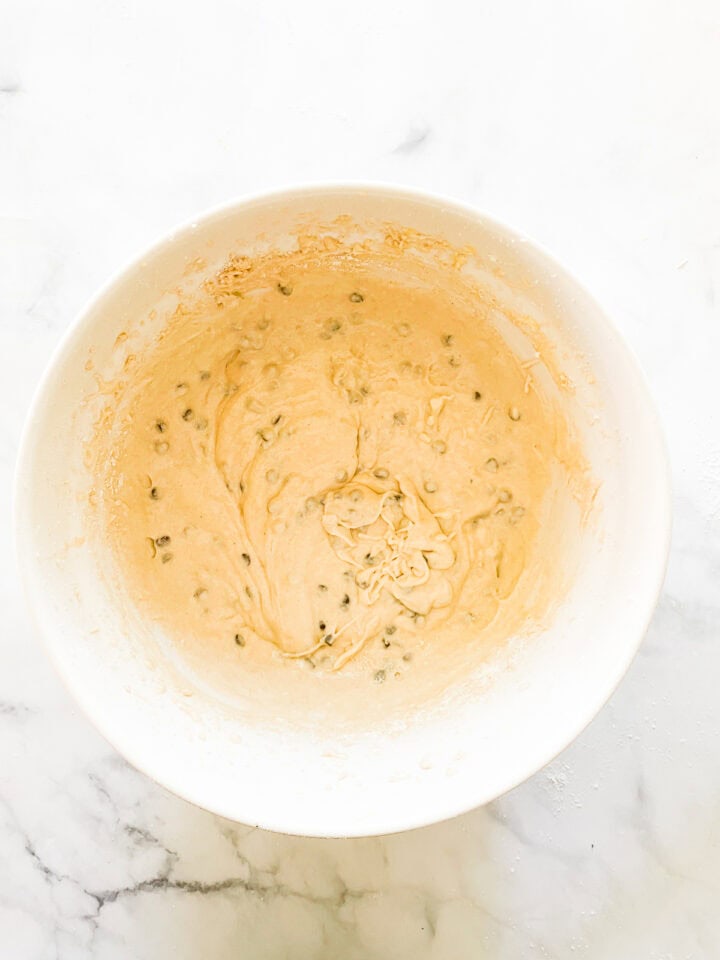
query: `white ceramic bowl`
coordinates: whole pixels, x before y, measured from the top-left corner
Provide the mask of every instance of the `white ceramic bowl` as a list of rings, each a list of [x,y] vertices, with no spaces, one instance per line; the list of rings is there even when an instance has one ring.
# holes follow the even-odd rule
[[[545,765],[585,727],[616,687],[641,642],[662,583],[668,547],[670,516],[667,460],[659,424],[637,365],[607,318],[579,284],[541,250],[493,220],[443,199],[382,186],[342,185],[296,189],[226,204],[171,234],[114,278],[71,326],[43,378],[29,416],[19,460],[16,499],[16,525],[20,564],[34,612],[59,672],[82,708],[115,748],[135,766],[182,797],[231,819],[289,833],[322,836],[359,836],[394,832],[447,818],[494,799]],[[116,335],[134,318],[173,307],[172,291],[188,277],[188,264],[202,256],[211,267],[260,234],[282,237],[303,214],[328,221],[340,214],[391,221],[474,248],[485,263],[493,262],[509,296],[518,295],[554,336],[568,375],[578,383],[573,413],[599,486],[596,523],[586,530],[578,572],[549,628],[522,649],[512,669],[500,671],[490,686],[417,716],[390,737],[381,728],[340,736],[325,726],[313,733],[283,725],[282,715],[273,731],[237,721],[231,712],[170,682],[136,642],[97,571],[85,540],[84,515],[88,478],[82,455],[82,403],[97,385],[84,363],[91,349],[96,372],[110,367]]]

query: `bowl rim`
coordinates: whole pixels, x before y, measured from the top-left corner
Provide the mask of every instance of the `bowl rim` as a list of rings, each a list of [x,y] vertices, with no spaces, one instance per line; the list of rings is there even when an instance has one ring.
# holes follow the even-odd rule
[[[416,829],[449,820],[493,801],[532,777],[565,750],[590,724],[617,689],[635,657],[646,634],[662,590],[668,564],[672,526],[672,497],[671,470],[666,437],[644,372],[634,352],[609,315],[581,281],[539,242],[480,208],[439,193],[387,181],[359,180],[319,180],[248,192],[211,206],[162,234],[110,274],[109,278],[85,301],[57,342],[36,386],[25,420],[18,448],[12,496],[13,528],[16,557],[27,605],[45,651],[67,691],[97,732],[129,763],[155,783],[189,803],[230,820],[287,835],[332,838],[379,836]],[[85,701],[82,684],[76,684],[71,670],[50,641],[49,632],[41,624],[33,601],[41,588],[41,578],[34,572],[26,520],[31,494],[22,487],[30,468],[31,454],[39,411],[52,377],[93,312],[116,287],[134,274],[148,259],[200,226],[251,205],[308,197],[341,195],[346,193],[371,195],[436,207],[489,227],[492,231],[527,245],[555,269],[558,277],[571,282],[595,308],[606,333],[624,354],[647,415],[661,469],[656,480],[658,541],[662,548],[646,560],[644,611],[635,642],[626,644],[625,656],[617,659],[615,673],[588,703],[566,734],[547,746],[540,761],[535,758],[526,772],[508,777],[501,789],[483,790],[481,783],[471,797],[469,790],[453,800],[452,791],[446,793],[435,814],[390,818],[373,830],[322,831],[292,828],[291,817],[284,823],[260,819],[240,820],[227,802],[209,803],[198,800],[191,789],[165,783],[141,760]]]

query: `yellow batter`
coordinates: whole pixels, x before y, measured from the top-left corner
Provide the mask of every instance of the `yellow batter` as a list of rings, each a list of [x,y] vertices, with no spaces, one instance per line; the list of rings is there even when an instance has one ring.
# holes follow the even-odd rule
[[[258,658],[288,670],[316,668],[315,676],[351,672],[380,683],[404,676],[425,652],[476,645],[502,611],[505,634],[547,607],[548,591],[538,590],[554,561],[550,538],[538,541],[550,492],[565,468],[559,452],[566,429],[554,405],[543,398],[532,377],[535,358],[520,362],[488,319],[488,305],[455,275],[419,259],[410,261],[392,247],[360,257],[339,249],[229,263],[193,309],[180,309],[150,350],[130,359],[118,411],[98,467],[104,522],[133,600],[198,663],[203,657],[241,669]]]

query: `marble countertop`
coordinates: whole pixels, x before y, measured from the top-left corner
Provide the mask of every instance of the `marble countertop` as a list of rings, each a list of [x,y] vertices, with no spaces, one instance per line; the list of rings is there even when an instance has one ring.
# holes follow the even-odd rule
[[[4,0],[0,48],[0,354],[6,358],[0,402],[0,601],[0,955],[9,960],[315,960],[514,960],[518,958],[687,960],[720,956],[720,559],[720,110],[720,10],[714,0],[495,4],[291,3],[54,3]],[[675,530],[666,587],[641,652],[616,694],[588,730],[552,764],[501,800],[448,823],[381,840],[327,841],[284,837],[228,823],[178,800],[129,767],[78,713],[46,660],[18,583],[9,518],[13,471],[20,430],[34,387],[54,345],[85,300],[118,266],[168,228],[215,203],[248,191],[321,178],[389,180],[447,193],[496,215],[542,242],[585,282],[610,312],[643,363],[666,428],[674,469]]]

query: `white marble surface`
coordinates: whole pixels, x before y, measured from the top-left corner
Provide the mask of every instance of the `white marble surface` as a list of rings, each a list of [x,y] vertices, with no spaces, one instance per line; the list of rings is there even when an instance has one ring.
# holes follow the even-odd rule
[[[472,3],[306,2],[204,3],[0,0],[0,495],[5,506],[0,517],[0,956],[5,960],[304,960],[498,960],[547,958],[682,960],[720,957],[720,376],[720,110],[720,10],[714,0]],[[666,588],[642,651],[616,695],[586,733],[552,765],[500,801],[453,821],[401,836],[355,841],[296,840],[230,824],[177,800],[127,766],[77,712],[45,660],[15,574],[9,508],[15,451],[30,395],[52,348],[85,299],[117,266],[177,222],[227,197],[296,180],[351,177],[392,180],[451,194],[496,214],[543,242],[585,281],[610,311],[642,360],[666,426],[674,467],[676,524]]]

